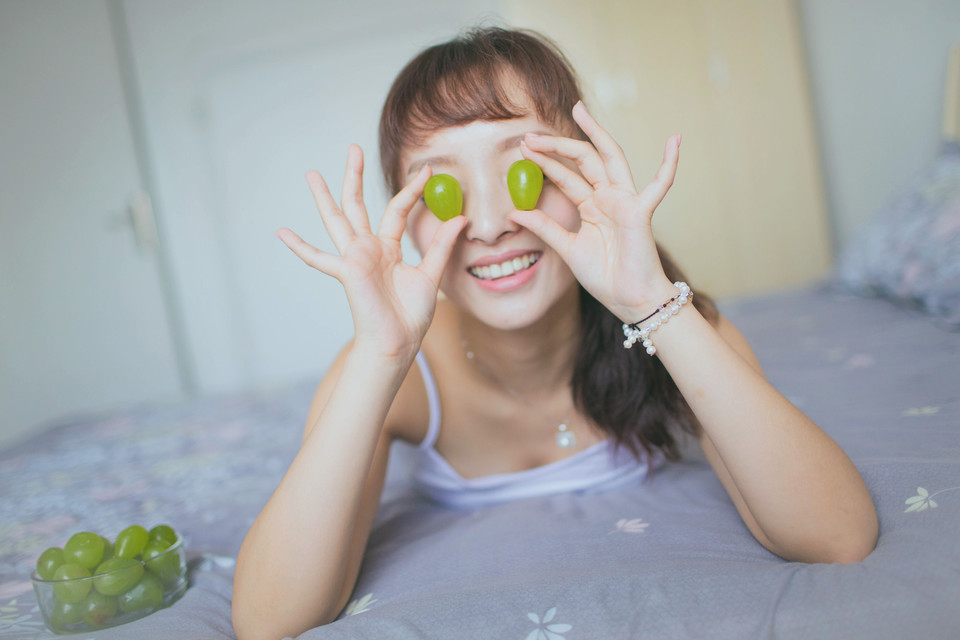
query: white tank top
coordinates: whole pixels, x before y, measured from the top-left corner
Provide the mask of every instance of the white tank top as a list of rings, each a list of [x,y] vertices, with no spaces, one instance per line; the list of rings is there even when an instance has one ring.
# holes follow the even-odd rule
[[[561,460],[523,471],[502,473],[476,478],[463,478],[435,449],[441,421],[439,397],[435,381],[423,353],[419,352],[416,358],[427,391],[430,413],[428,433],[418,448],[419,458],[414,478],[418,490],[439,503],[456,508],[474,508],[513,500],[567,492],[594,493],[639,483],[647,476],[649,471],[660,466],[665,459],[659,451],[651,458],[638,461],[626,447],[615,448],[613,439],[609,438]]]

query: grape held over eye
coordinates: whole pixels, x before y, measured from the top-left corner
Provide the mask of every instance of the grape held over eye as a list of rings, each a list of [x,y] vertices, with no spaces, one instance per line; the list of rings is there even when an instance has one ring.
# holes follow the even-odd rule
[[[449,174],[436,174],[427,180],[424,189],[424,201],[437,218],[443,221],[447,221],[461,214],[463,205],[463,193],[457,180]]]
[[[536,207],[543,185],[543,173],[539,166],[531,160],[523,159],[512,164],[508,170],[507,179],[508,190],[515,207],[520,210],[530,210]]]

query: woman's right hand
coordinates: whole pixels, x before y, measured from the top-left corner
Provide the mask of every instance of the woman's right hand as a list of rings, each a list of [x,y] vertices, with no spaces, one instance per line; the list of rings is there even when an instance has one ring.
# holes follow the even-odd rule
[[[362,192],[363,153],[357,145],[350,145],[346,172],[341,197],[342,207],[338,208],[321,175],[315,171],[308,172],[306,176],[324,224],[340,256],[318,250],[285,227],[275,233],[292,251],[308,265],[337,279],[344,286],[352,313],[355,329],[354,347],[377,356],[413,360],[430,325],[435,310],[440,281],[456,240],[466,221],[462,215],[445,222],[440,226],[420,264],[414,267],[402,262],[401,243],[407,216],[421,195],[432,170],[427,165],[389,202],[376,235],[371,230]]]

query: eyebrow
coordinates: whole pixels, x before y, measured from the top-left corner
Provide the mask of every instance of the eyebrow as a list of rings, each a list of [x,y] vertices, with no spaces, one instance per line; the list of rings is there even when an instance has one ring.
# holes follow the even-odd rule
[[[408,170],[407,176],[409,176],[417,171],[426,164],[437,165],[441,165],[452,161],[452,156],[433,156],[431,157],[415,161]],[[509,150],[518,145],[521,140],[526,136],[526,131],[524,133],[506,138],[497,146],[496,151],[501,153]],[[542,135],[553,135],[552,133],[542,130],[533,132]]]

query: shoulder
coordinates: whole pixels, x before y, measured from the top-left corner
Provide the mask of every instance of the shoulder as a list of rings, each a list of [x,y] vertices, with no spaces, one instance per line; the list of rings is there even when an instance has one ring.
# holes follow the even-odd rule
[[[385,428],[396,439],[400,439],[410,444],[419,445],[426,435],[429,424],[431,411],[427,389],[427,377],[437,384],[436,370],[445,370],[444,360],[451,351],[448,344],[456,335],[458,309],[451,303],[441,299],[438,303],[432,324],[421,345],[422,358],[430,372],[424,371],[419,362],[415,361],[411,366],[390,408],[385,423]]]
[[[392,403],[385,419],[384,428],[390,435],[392,439],[399,439],[412,445],[419,445],[425,436],[429,422],[429,415],[430,409],[423,374],[418,363],[413,362]]]
[[[430,419],[430,407],[424,372],[418,361],[413,361],[391,402],[384,419],[383,432],[391,441],[398,439],[414,445],[420,444],[427,433]],[[352,339],[339,352],[331,363],[317,387],[313,396],[304,428],[304,440],[309,435],[335,390],[346,362],[353,348]],[[435,318],[421,346],[421,351],[431,367],[441,359],[450,349],[444,349],[442,335],[448,332],[451,310],[445,308],[452,305],[447,303],[442,313],[439,303]]]

